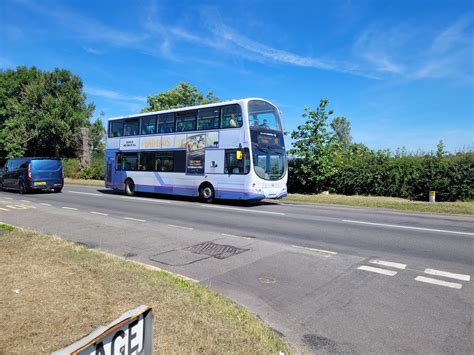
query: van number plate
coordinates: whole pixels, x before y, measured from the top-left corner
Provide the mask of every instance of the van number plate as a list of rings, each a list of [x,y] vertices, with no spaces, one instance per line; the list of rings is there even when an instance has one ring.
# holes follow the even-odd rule
[[[46,182],[44,181],[38,181],[34,182],[34,185],[46,185]]]

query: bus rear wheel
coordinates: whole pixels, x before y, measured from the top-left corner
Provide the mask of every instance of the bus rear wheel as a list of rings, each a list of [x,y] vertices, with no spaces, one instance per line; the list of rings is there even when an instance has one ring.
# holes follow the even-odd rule
[[[135,193],[135,185],[133,181],[134,180],[128,179],[125,182],[125,194],[128,196],[133,196]]]
[[[209,203],[213,201],[215,196],[215,191],[212,185],[208,183],[203,183],[199,188],[199,197],[202,202]]]

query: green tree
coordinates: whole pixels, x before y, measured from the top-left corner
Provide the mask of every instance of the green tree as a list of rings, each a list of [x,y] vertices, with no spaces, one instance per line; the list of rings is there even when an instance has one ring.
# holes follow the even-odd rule
[[[147,100],[149,106],[142,109],[142,112],[147,112],[192,106],[211,103],[220,102],[221,100],[210,91],[205,95],[197,90],[199,89],[186,82],[180,82],[177,86],[167,91],[154,95],[148,96]]]
[[[94,104],[86,104],[86,97],[83,91],[83,84],[80,78],[67,70],[56,69],[52,72],[42,71],[35,68],[19,67],[15,70],[0,71],[0,153],[8,158],[18,156],[43,156],[72,157],[76,155],[77,143],[77,135],[81,127],[87,126],[94,109]]]
[[[303,191],[310,192],[319,192],[328,188],[329,181],[336,171],[333,157],[337,147],[335,134],[328,131],[328,126],[327,122],[329,117],[334,111],[327,109],[328,100],[322,98],[319,105],[316,110],[312,110],[308,107],[305,107],[305,111],[302,116],[306,119],[305,123],[297,127],[291,134],[291,138],[295,140],[293,147],[289,152],[293,157],[292,172],[292,179]]]
[[[330,125],[332,129],[336,134],[337,140],[340,145],[342,149],[346,150],[350,145],[352,141],[351,132],[351,125],[346,117],[335,117]]]
[[[102,153],[105,149],[105,136],[106,130],[103,124],[102,118],[105,114],[101,111],[100,117],[96,118],[96,120],[89,126],[91,143],[93,152],[98,152]]]

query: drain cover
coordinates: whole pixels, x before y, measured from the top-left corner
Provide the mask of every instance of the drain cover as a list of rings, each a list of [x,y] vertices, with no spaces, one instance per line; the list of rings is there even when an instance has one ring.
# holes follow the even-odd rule
[[[195,254],[202,255],[206,255],[218,259],[225,259],[230,257],[245,252],[251,249],[244,249],[229,245],[218,244],[211,242],[204,242],[199,244],[194,245],[185,249]]]

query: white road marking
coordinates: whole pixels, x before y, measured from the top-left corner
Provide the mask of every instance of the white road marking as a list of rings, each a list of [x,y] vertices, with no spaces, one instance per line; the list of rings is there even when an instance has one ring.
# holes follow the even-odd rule
[[[442,286],[458,289],[460,289],[462,288],[462,284],[449,282],[444,281],[426,277],[422,276],[419,276],[415,278],[415,281],[418,281],[432,284]]]
[[[401,269],[405,269],[407,265],[399,263],[386,261],[375,259],[371,260],[368,262],[370,263],[384,266],[391,267]]]
[[[73,210],[77,211],[78,209],[77,208],[67,207],[63,207],[61,208],[69,210]]]
[[[9,210],[4,208],[0,208],[0,210],[5,211],[9,211]]]
[[[396,225],[388,224],[375,223],[369,222],[350,220],[342,220],[343,222],[361,224],[379,226],[394,228],[408,229],[415,230],[428,231],[433,232],[446,233],[457,234],[474,236],[474,233],[466,232],[455,231],[445,230],[426,228],[407,226]]]
[[[120,198],[124,199],[128,199],[137,200],[143,202],[161,203],[169,204],[172,202],[164,200],[159,200],[143,198],[130,196],[120,196]]]
[[[32,202],[28,200],[20,200],[21,202],[30,203]]]
[[[124,219],[133,221],[142,222],[146,222],[146,220],[133,218],[129,217],[124,217]]]
[[[163,203],[167,204],[171,203],[170,201],[162,200],[158,200],[143,198],[128,196],[123,196],[109,195],[97,193],[93,193],[77,191],[72,191],[70,190],[66,192],[85,195],[102,197],[106,197],[110,198],[117,197],[124,199],[131,199],[138,200],[142,202],[150,202]]]
[[[425,269],[424,273],[432,275],[439,276],[456,279],[458,280],[465,281],[470,281],[470,275],[468,275],[453,273],[439,270],[431,269]]]
[[[168,224],[168,226],[177,228],[189,230],[193,230],[194,228],[189,227],[181,226],[170,224]]]
[[[329,254],[332,255],[336,255],[337,253],[338,252],[331,251],[320,249],[312,248],[308,247],[304,247],[295,245],[292,245],[292,247],[312,251],[323,253]]]
[[[360,270],[364,270],[365,271],[377,273],[385,275],[392,276],[396,275],[397,273],[396,271],[388,270],[383,269],[364,265],[357,268]]]
[[[41,205],[46,206],[51,206],[51,204],[45,203],[40,203]]]
[[[106,216],[108,216],[108,214],[106,213],[91,211],[89,212],[92,214]]]
[[[202,204],[203,207],[211,208],[220,209],[234,210],[243,212],[254,213],[268,214],[279,215],[285,216],[287,214],[279,212],[264,211],[252,209],[246,209],[233,207],[217,206],[212,205]]]
[[[68,192],[78,194],[88,195],[97,196],[103,197],[104,196],[103,194],[95,193],[84,192],[76,191],[66,191]]]
[[[234,235],[231,234],[221,233],[222,236],[231,237],[241,238],[251,240],[255,238],[253,238],[246,237]]]
[[[30,208],[35,208],[33,207],[22,205],[6,205],[7,208],[19,210],[24,210]]]
[[[4,198],[4,199],[9,200],[13,200],[13,198],[5,197]]]

